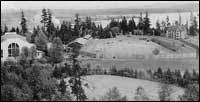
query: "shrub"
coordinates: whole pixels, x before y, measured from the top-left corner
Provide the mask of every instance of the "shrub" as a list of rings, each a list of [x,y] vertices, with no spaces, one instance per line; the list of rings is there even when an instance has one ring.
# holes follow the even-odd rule
[[[99,100],[104,101],[127,101],[127,97],[125,96],[122,97],[118,89],[116,88],[118,87],[113,87],[113,88],[108,91],[110,92],[107,92],[105,96],[104,96]]]
[[[158,55],[160,52],[160,50],[156,48],[152,51],[154,55]]]
[[[199,84],[191,84],[190,86],[189,84],[185,91],[185,93],[181,96],[179,96],[180,100],[183,101],[199,101]]]
[[[140,87],[137,87],[136,92],[136,96],[134,97],[135,101],[149,101],[149,99],[145,92],[145,91],[142,86],[138,86]]]
[[[159,97],[160,101],[171,101],[171,95],[173,90],[170,85],[166,84],[161,84],[161,85],[159,93]]]

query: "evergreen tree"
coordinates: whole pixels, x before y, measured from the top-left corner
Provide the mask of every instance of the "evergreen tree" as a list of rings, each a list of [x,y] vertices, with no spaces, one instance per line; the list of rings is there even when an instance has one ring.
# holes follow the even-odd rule
[[[137,29],[142,30],[143,30],[144,25],[143,24],[143,20],[140,16],[139,21],[137,25]]]
[[[48,17],[46,25],[47,31],[47,36],[49,40],[51,38],[52,41],[53,37],[57,36],[55,34],[55,32],[56,30],[52,21],[52,14],[49,8],[47,12],[47,17]]]
[[[26,36],[27,31],[28,33],[27,23],[26,25],[27,21],[24,15],[24,12],[22,10],[21,15],[21,24],[20,22],[21,28],[21,34],[24,36]]]
[[[7,31],[8,33],[8,28],[6,24],[4,27],[4,35]]]
[[[125,34],[128,30],[128,27],[126,17],[124,16],[121,23],[121,28],[123,32],[124,36]]]
[[[63,80],[65,79],[62,79],[59,85],[61,93],[63,96],[66,92],[66,87],[67,89],[66,82]]]
[[[37,47],[37,49],[42,51],[47,52],[47,42],[48,42],[47,38],[43,32],[43,31],[40,30],[38,33],[38,34],[35,38],[35,43]]]
[[[80,33],[79,35],[80,31],[79,33],[80,27],[80,23],[81,19],[79,18],[79,14],[77,14],[79,13],[75,14],[75,19],[74,32],[75,35],[73,36],[80,37]]]
[[[139,86],[138,88],[137,86],[136,93],[135,98],[134,96],[135,101],[149,101],[149,99],[145,92],[144,88],[141,86]]]
[[[192,84],[188,86],[185,91],[183,95],[179,96],[181,102],[182,101],[199,101],[199,84]]]
[[[156,22],[156,30],[155,35],[159,36],[161,32],[161,27],[158,19]]]
[[[92,28],[92,24],[91,17],[88,17],[87,15],[86,19],[85,23],[86,21],[86,27],[87,29],[91,29]]]
[[[11,32],[16,32],[15,28],[13,26],[10,31]]]
[[[19,28],[18,27],[17,25],[16,32],[18,35],[20,32]]]
[[[146,12],[146,15],[144,19],[144,29],[143,29],[146,34],[150,32],[150,20],[148,16],[148,12]]]
[[[49,49],[48,53],[49,55],[49,60],[52,64],[53,65],[57,63],[59,63],[63,61],[64,57],[63,58],[64,54],[63,56],[64,52],[64,50],[62,42],[59,37],[58,37],[54,38],[54,39],[50,48]]]
[[[39,22],[43,23],[43,27],[47,28],[46,27],[48,22],[48,14],[46,9],[44,7],[42,10],[42,16],[41,14],[42,20]]]
[[[73,73],[70,75],[72,75],[69,81],[70,85],[71,84],[70,86],[72,90],[72,94],[74,94],[76,98],[76,101],[83,101],[87,99],[87,95],[86,97],[83,87],[82,89],[82,84],[81,77],[83,74],[83,73],[79,64],[78,60],[76,59],[79,55],[81,46],[80,48],[80,46],[75,44],[76,45],[72,45],[72,52],[70,56],[70,58],[72,61],[72,67],[70,72]],[[76,20],[78,20],[78,15],[76,15]],[[79,21],[75,22],[78,23],[79,23]],[[79,33],[79,29],[78,32],[76,33]]]
[[[169,21],[169,16],[167,16],[166,19],[166,27],[169,27],[171,25]]]
[[[173,91],[172,87],[170,85],[166,84],[161,84],[161,86],[159,92],[159,97],[160,101],[171,101],[171,95]]]
[[[184,73],[183,78],[187,80],[191,80],[192,77],[188,69],[186,69],[186,71]]]
[[[136,29],[136,25],[133,17],[130,21],[129,19],[128,27],[130,32],[132,32],[133,35],[134,33],[134,29]]]

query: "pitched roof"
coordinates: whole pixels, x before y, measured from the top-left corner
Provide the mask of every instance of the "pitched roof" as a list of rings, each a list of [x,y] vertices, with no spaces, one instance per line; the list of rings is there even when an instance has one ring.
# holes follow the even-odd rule
[[[89,40],[87,40],[83,38],[79,38],[74,41],[75,42],[76,42],[83,45]]]
[[[19,35],[15,32],[7,32],[9,33],[5,33],[5,35],[1,36],[1,43],[7,39],[12,38],[19,38],[25,41],[26,41],[26,37]]]
[[[176,31],[177,29],[181,31],[185,31],[186,29],[186,27],[182,25],[175,25],[173,26],[167,27],[167,30],[170,31]]]

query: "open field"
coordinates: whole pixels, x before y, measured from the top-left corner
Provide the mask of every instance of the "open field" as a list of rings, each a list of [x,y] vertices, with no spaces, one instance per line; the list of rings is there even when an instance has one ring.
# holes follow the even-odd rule
[[[141,36],[133,36],[129,37],[125,36],[119,36],[116,38],[107,39],[95,40],[91,40],[85,45],[84,46],[82,50],[88,52],[94,53],[97,54],[97,58],[79,58],[79,59],[82,63],[83,66],[87,64],[91,64],[91,68],[97,68],[98,65],[100,68],[109,70],[111,67],[115,65],[117,69],[128,68],[145,70],[146,69],[150,69],[157,70],[158,67],[165,69],[169,68],[173,70],[178,69],[182,70],[180,71],[185,71],[185,69],[193,70],[194,69],[198,71],[199,71],[199,60],[196,56],[196,50],[193,48],[185,44],[184,47],[180,47],[178,51],[175,52],[168,49],[162,46],[150,41],[148,42],[145,40],[140,40],[138,39],[143,37]],[[161,38],[158,39],[163,39],[172,42],[179,46],[180,45],[182,46],[183,43],[177,40],[173,40],[159,37]],[[155,55],[151,52],[156,48],[160,50],[160,53],[157,55]],[[148,37],[146,38],[150,39],[152,38]],[[142,57],[140,56],[144,56],[144,58]]]
[[[105,95],[105,93],[109,91],[110,88],[117,87],[119,90],[122,96],[127,96],[128,100],[134,100],[134,96],[136,92],[136,88],[139,86],[142,86],[144,89],[147,95],[150,99],[151,100],[157,100],[158,102],[158,92],[160,87],[158,82],[155,82],[143,80],[130,78],[116,76],[104,75],[94,75],[90,76],[87,76],[83,77],[83,86],[86,82],[88,85],[88,87],[84,86],[84,90],[85,90],[87,97],[88,95],[89,100],[91,100],[95,97],[97,100],[101,97]],[[172,94],[172,98],[173,100],[177,100],[177,96],[183,94],[184,90],[183,89],[178,87],[172,86],[173,90]],[[64,80],[67,82],[67,79]]]
[[[132,59],[137,57],[138,56],[150,56],[154,57],[156,56],[153,52],[154,49],[158,49],[159,50],[159,54],[158,55],[178,54],[195,53],[196,53],[195,49],[190,47],[190,46],[185,45],[184,48],[182,45],[183,43],[179,41],[175,41],[170,39],[163,39],[169,42],[173,42],[178,46],[179,50],[175,52],[160,45],[151,41],[150,40],[152,38],[148,37],[138,36],[129,36],[131,37],[123,36],[118,36],[117,38],[103,39],[97,39],[88,41],[88,42],[82,49],[82,51],[94,53],[97,55],[97,58],[107,58],[126,59]],[[138,40],[142,38],[146,38],[150,41],[144,40]],[[163,40],[161,37],[159,39]]]
[[[144,70],[148,69],[157,70],[158,67],[160,67],[165,70],[167,70],[169,67],[171,70],[180,69],[181,71],[185,71],[187,69],[191,70],[195,69],[195,70],[199,71],[199,60],[195,59],[196,58],[192,58],[190,59],[161,59],[143,60],[127,60],[107,59],[99,59],[85,60],[81,60],[81,64],[83,67],[87,64],[90,64],[91,66],[91,68],[97,68],[97,66],[98,66],[103,69],[109,70],[113,65],[115,65],[117,69],[120,69],[127,68],[135,69],[140,70],[138,69]]]

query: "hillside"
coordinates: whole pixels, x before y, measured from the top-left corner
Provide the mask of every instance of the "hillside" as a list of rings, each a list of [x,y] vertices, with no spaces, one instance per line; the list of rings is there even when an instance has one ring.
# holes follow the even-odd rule
[[[89,100],[91,100],[95,97],[97,99],[102,96],[106,94],[105,93],[109,91],[110,88],[117,87],[122,95],[124,96],[125,95],[127,96],[128,100],[135,100],[133,99],[136,92],[136,88],[139,86],[142,86],[146,92],[150,100],[158,100],[158,92],[160,85],[159,87],[159,83],[145,80],[136,79],[123,77],[106,75],[92,75],[90,76],[83,77],[84,81],[83,80],[83,84],[87,83],[88,85],[88,87],[84,87],[87,97],[88,95]],[[178,87],[172,86],[174,91],[172,95],[173,100],[177,100],[177,96],[183,94],[183,89]],[[67,80],[68,79],[64,80],[67,81]]]

